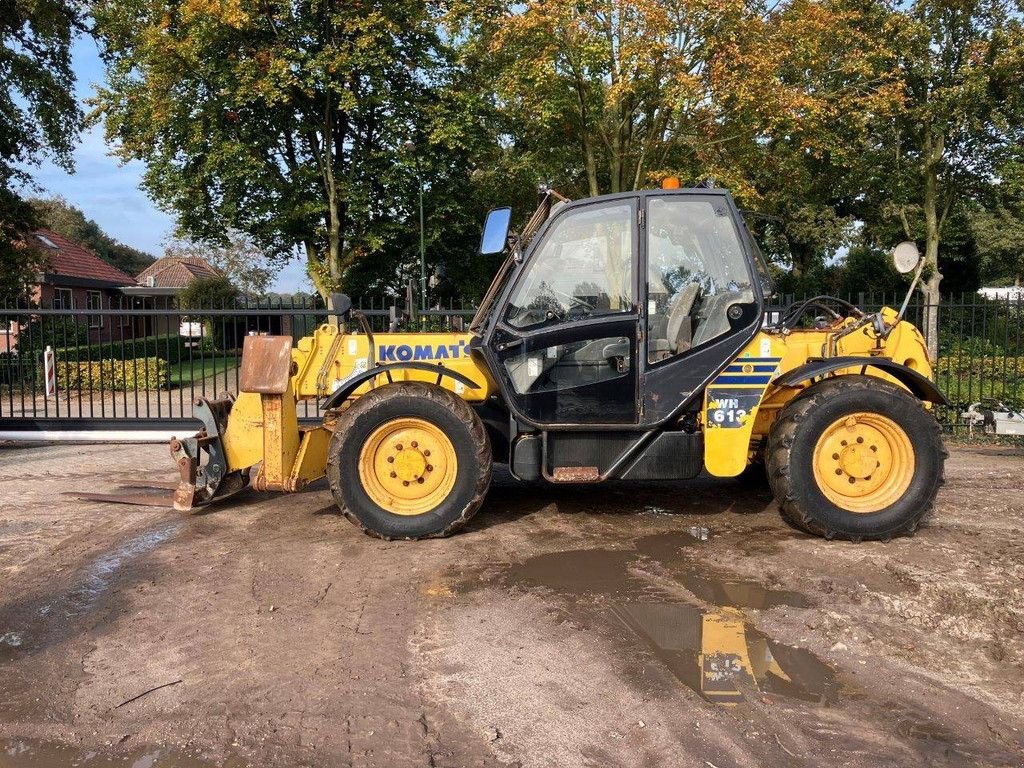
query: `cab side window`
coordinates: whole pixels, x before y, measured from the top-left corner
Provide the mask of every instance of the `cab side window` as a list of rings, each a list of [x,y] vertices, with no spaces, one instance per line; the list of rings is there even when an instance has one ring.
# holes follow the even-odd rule
[[[506,321],[516,329],[544,323],[553,324],[576,321],[592,317],[632,311],[634,306],[633,279],[633,207],[629,202],[590,206],[563,214],[552,225],[538,251],[532,257],[510,300]]]
[[[735,225],[723,203],[711,200],[672,196],[650,198],[648,204],[647,248],[648,252],[648,360],[652,363],[664,360],[721,337],[731,329],[727,313],[730,305],[754,302],[749,263],[743,253]]]

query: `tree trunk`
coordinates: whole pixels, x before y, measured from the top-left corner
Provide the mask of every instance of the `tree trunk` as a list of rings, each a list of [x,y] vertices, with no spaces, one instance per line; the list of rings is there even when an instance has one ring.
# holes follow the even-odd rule
[[[930,360],[934,365],[938,355],[938,329],[941,274],[938,268],[938,260],[941,230],[941,223],[938,208],[938,167],[942,157],[943,141],[934,141],[930,133],[925,140],[924,179],[924,212],[926,227],[925,267],[929,278],[923,283],[922,291],[924,302],[924,333]]]
[[[598,184],[596,160],[594,154],[592,144],[584,132],[583,146],[584,150],[584,157],[587,175],[590,196],[594,197],[600,194],[599,184]]]

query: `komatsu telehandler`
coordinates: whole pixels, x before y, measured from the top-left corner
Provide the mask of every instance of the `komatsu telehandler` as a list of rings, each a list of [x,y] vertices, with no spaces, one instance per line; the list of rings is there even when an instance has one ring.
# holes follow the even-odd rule
[[[924,338],[903,316],[906,307],[868,313],[836,298],[818,296],[775,314],[765,312],[770,286],[764,261],[728,191],[684,188],[663,188],[570,201],[549,190],[519,235],[510,232],[510,209],[492,209],[485,220],[480,253],[508,253],[465,333],[374,333],[343,295],[333,297],[335,319],[293,344],[292,337],[256,336],[245,338],[238,397],[196,401],[196,416],[206,425],[198,435],[170,445],[182,476],[174,506],[185,511],[241,489],[293,492],[326,475],[340,511],[369,534],[392,540],[453,534],[477,512],[487,494],[494,462],[506,464],[515,479],[555,483],[684,480],[700,473],[732,478],[761,463],[785,518],[797,528],[830,538],[885,539],[914,531],[932,504],[943,478],[944,448],[931,404],[946,404],[933,382]],[[921,260],[912,242],[894,250],[898,270],[921,276]],[[296,402],[317,398],[323,421],[309,426],[297,419]]]

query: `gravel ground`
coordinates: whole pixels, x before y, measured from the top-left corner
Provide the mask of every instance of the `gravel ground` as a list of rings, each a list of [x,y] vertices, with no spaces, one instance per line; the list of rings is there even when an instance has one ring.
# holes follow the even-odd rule
[[[173,468],[162,446],[0,446],[0,766],[521,766],[613,766],[1024,765],[1024,450],[953,446],[936,512],[914,538],[857,545],[809,538],[784,525],[766,488],[734,481],[583,487],[522,486],[499,473],[484,509],[466,531],[448,540],[386,543],[365,537],[338,515],[322,483],[300,496],[245,494],[200,514],[180,515],[165,509],[76,501],[62,491],[107,491],[120,483],[173,479]]]

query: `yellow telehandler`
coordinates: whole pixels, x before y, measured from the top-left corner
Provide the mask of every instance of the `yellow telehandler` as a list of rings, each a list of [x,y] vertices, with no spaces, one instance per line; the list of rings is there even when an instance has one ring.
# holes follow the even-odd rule
[[[770,315],[764,307],[771,288],[763,259],[730,194],[724,190],[664,188],[569,201],[549,190],[520,234],[510,234],[510,209],[491,210],[484,224],[480,253],[508,253],[465,333],[374,333],[345,296],[335,295],[332,310],[339,318],[293,344],[291,337],[253,336],[245,339],[238,397],[196,401],[196,415],[205,425],[201,433],[170,445],[181,474],[174,507],[185,511],[252,485],[256,490],[294,492],[325,475],[341,512],[367,533],[391,540],[453,534],[477,512],[488,492],[493,462],[507,464],[515,479],[556,483],[598,483],[613,479],[645,481],[734,476],[761,462],[785,519],[800,529],[830,538],[885,539],[914,531],[933,503],[942,480],[945,452],[931,404],[946,404],[933,382],[924,338],[903,316],[907,306],[868,313],[833,297],[817,296]],[[911,242],[893,251],[898,270],[921,278],[921,258]],[[296,402],[318,399],[323,422],[306,427],[297,417]]]

